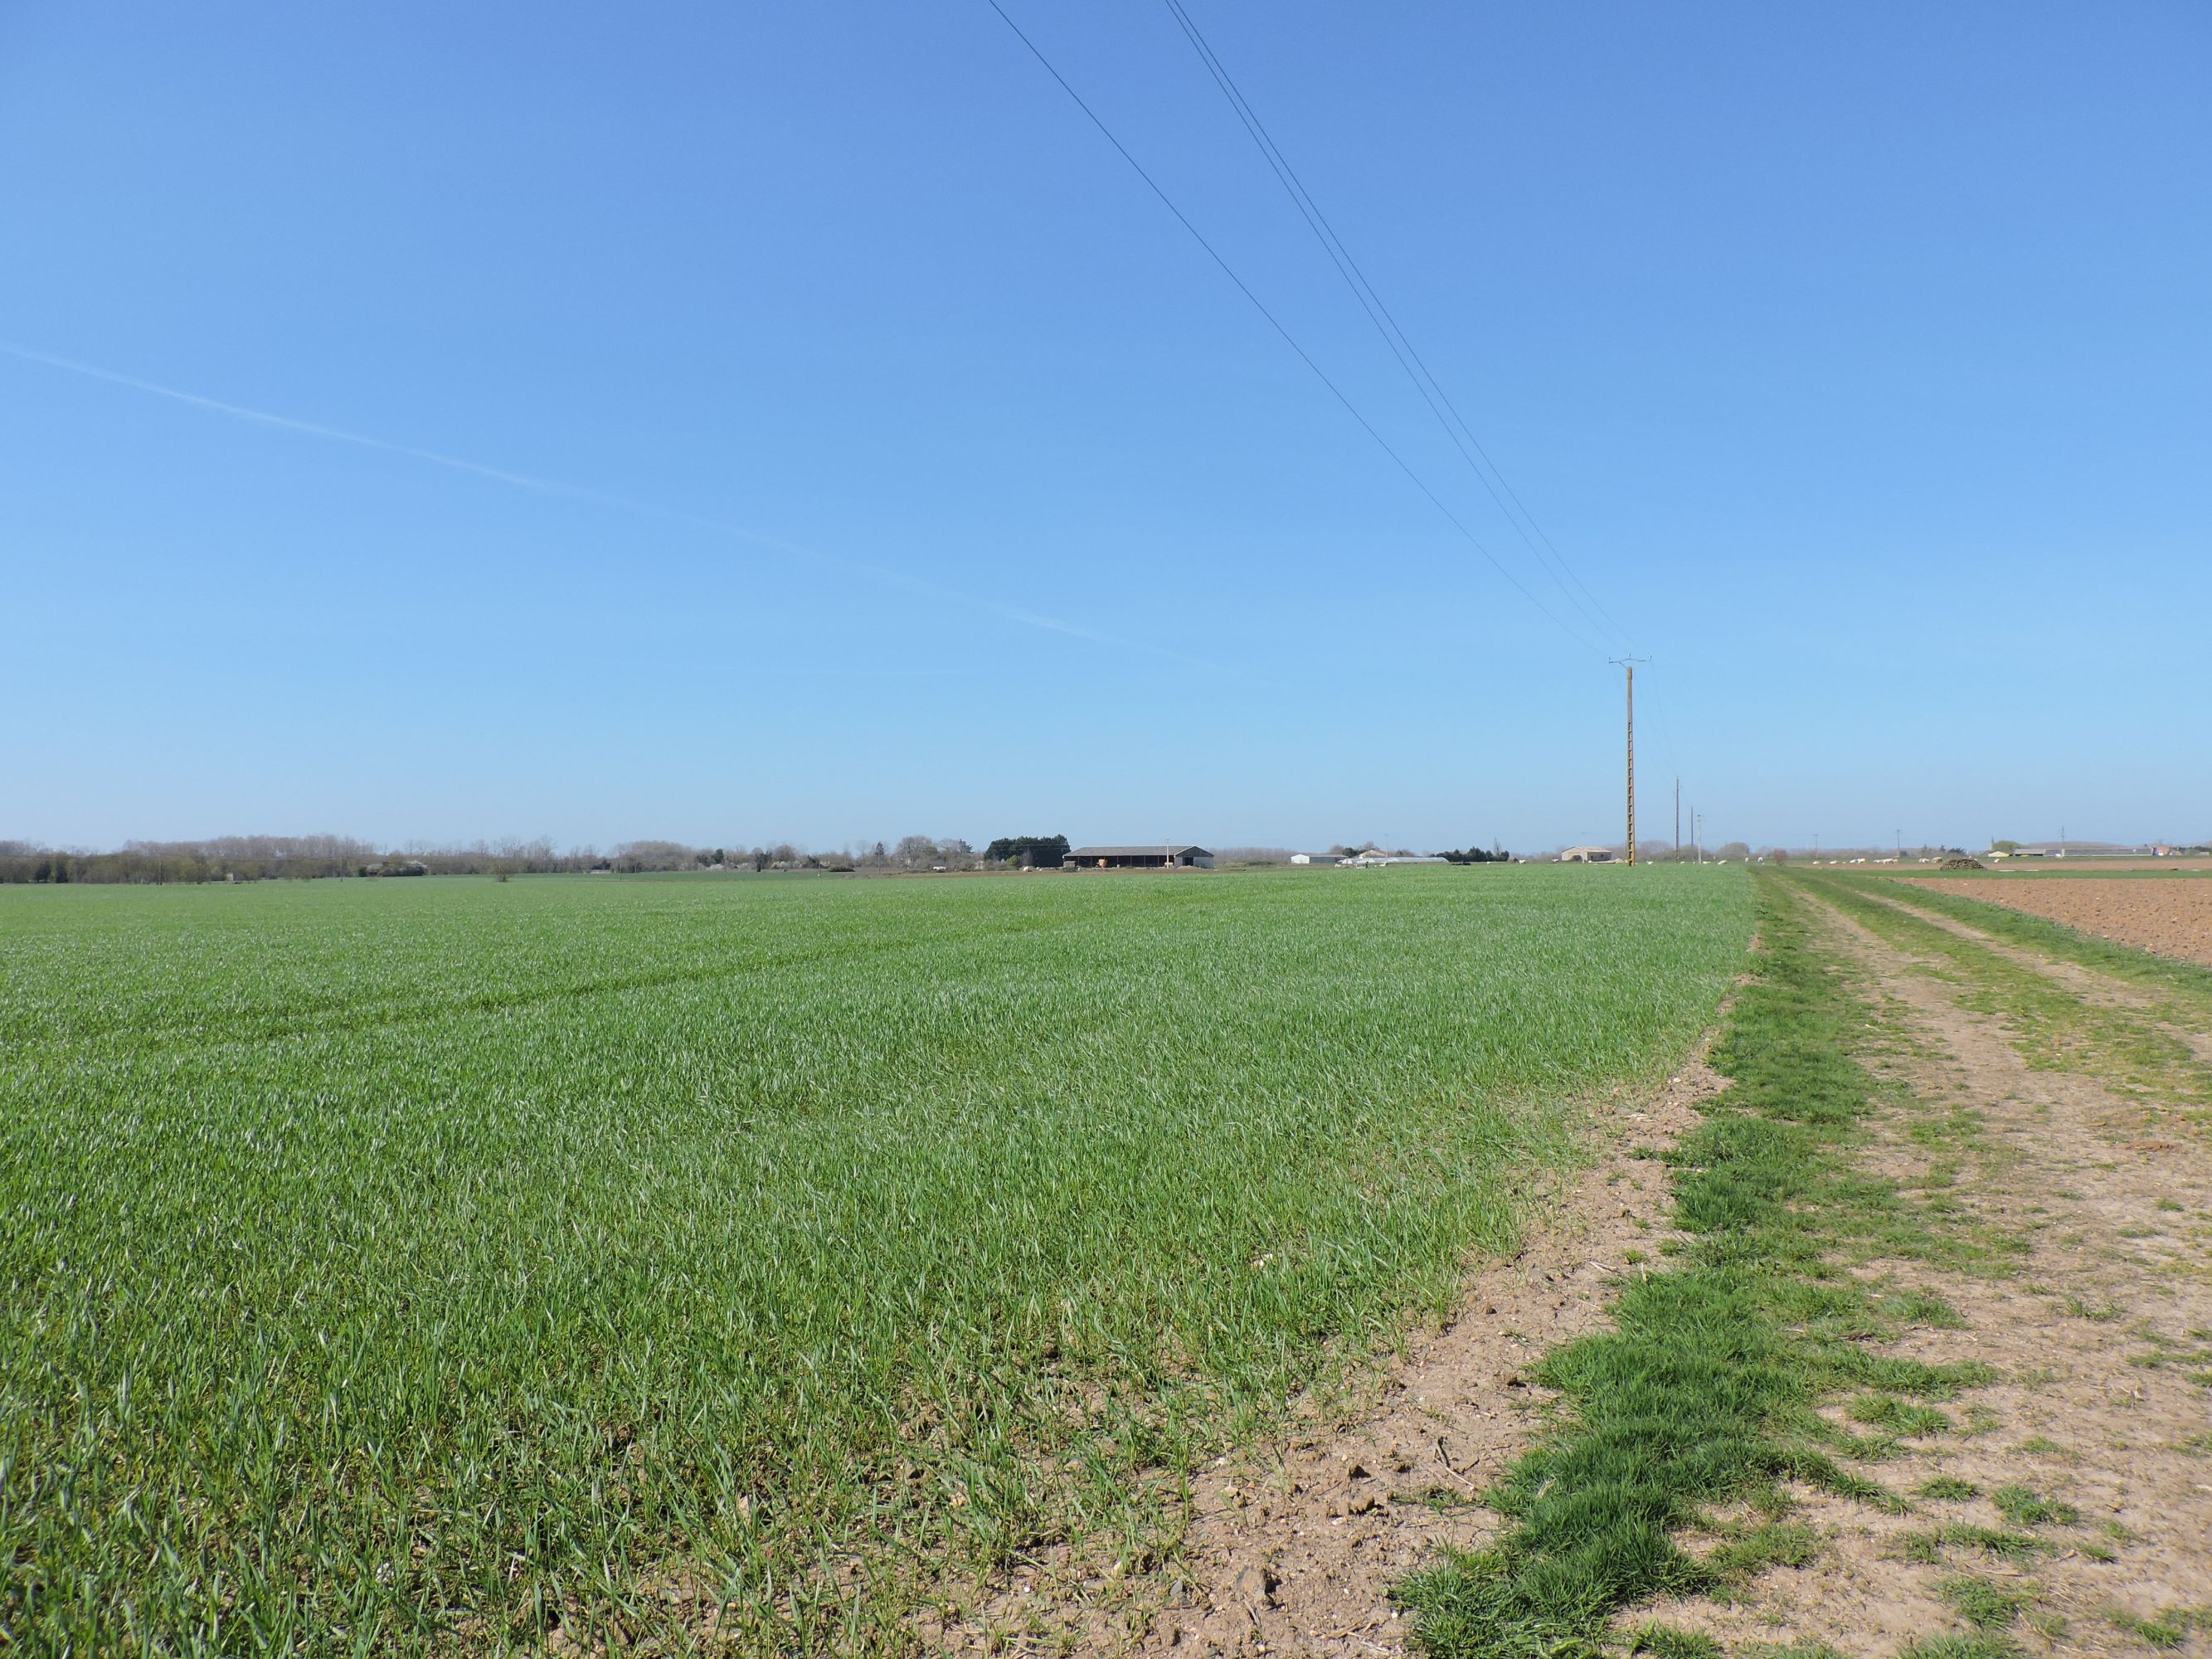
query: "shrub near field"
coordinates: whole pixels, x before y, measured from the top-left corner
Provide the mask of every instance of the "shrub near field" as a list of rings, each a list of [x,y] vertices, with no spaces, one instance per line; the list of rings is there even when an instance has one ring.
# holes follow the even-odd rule
[[[1560,1104],[1667,1066],[1710,1018],[1749,931],[1748,889],[1733,872],[1512,870],[918,883],[465,880],[185,890],[14,890],[0,895],[0,1640],[32,1650],[402,1652],[538,1649],[556,1623],[584,1639],[720,1631],[743,1647],[895,1650],[931,1572],[969,1571],[1051,1538],[1111,1527],[1141,1540],[1165,1476],[1257,1422],[1411,1306],[1448,1304],[1467,1255],[1512,1238],[1516,1182],[1565,1152]]]

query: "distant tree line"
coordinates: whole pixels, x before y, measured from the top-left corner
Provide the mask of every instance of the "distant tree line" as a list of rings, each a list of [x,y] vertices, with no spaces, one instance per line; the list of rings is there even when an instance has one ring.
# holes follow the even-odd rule
[[[325,835],[293,837],[244,836],[193,842],[131,842],[112,852],[54,848],[17,841],[0,842],[0,881],[10,883],[186,883],[227,879],[301,878],[353,874],[359,866],[383,856],[371,844],[346,837]]]
[[[1063,835],[1047,836],[1024,836],[998,838],[988,844],[982,856],[985,864],[1027,868],[1060,868],[1070,849],[1069,839]]]
[[[241,836],[177,842],[131,841],[112,851],[51,848],[21,841],[0,841],[0,883],[167,884],[213,882],[465,874],[507,878],[518,874],[575,873],[639,874],[730,871],[824,872],[970,871],[993,866],[1060,866],[1068,844],[1065,837],[1006,837],[980,854],[963,838],[910,835],[889,846],[880,841],[838,851],[814,852],[788,842],[747,847],[701,847],[665,840],[633,840],[604,852],[588,845],[558,851],[550,840],[482,842],[453,848],[413,843],[391,849],[352,837]]]
[[[394,850],[355,838],[335,836],[239,836],[176,842],[132,841],[112,851],[49,848],[20,841],[0,841],[0,883],[183,884],[199,882],[467,873],[494,874],[586,870],[608,862],[590,847],[556,852],[549,840],[481,842],[462,848],[434,848],[416,843]]]
[[[1440,855],[1449,862],[1457,865],[1468,865],[1496,862],[1510,863],[1513,858],[1510,852],[1496,847],[1488,849],[1472,846],[1466,849],[1458,851],[1445,849]]]

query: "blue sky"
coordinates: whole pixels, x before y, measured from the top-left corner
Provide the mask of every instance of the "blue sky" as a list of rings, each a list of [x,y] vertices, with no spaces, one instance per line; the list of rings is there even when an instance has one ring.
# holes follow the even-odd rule
[[[1620,835],[1620,652],[1638,652],[1644,830],[1669,835],[1674,775],[1721,840],[2212,836],[2202,650],[2212,601],[2212,13],[2200,7],[1336,6],[1189,1],[1192,14],[1504,474],[1628,638],[1576,640],[1511,589],[1355,426],[985,5],[94,8],[25,0],[0,14],[0,342],[210,400],[397,445],[374,449],[0,352],[0,692],[9,708],[0,834],[82,843],[234,831],[835,843],[904,834],[1537,846]],[[1580,623],[1418,402],[1163,8],[1007,4],[1010,12],[1377,428],[1531,592]]]

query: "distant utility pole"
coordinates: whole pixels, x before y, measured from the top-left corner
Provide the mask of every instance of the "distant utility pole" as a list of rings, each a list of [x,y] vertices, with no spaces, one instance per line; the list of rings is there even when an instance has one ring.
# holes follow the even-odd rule
[[[1678,862],[1680,842],[1681,810],[1679,775],[1674,781],[1674,856]]]
[[[1607,659],[1625,668],[1626,675],[1626,862],[1632,866],[1637,859],[1637,837],[1635,798],[1635,770],[1633,741],[1633,666],[1639,661],[1648,663],[1650,659],[1626,658]]]

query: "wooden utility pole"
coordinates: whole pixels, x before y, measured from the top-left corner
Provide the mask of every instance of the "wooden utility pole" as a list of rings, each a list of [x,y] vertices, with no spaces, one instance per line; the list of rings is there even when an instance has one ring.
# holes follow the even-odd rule
[[[1679,861],[1679,854],[1680,841],[1680,781],[1678,776],[1674,781],[1674,855],[1675,861]]]
[[[1637,842],[1633,734],[1633,666],[1639,661],[1649,663],[1649,659],[1624,658],[1607,659],[1625,667],[1626,674],[1626,862],[1632,866],[1637,860]]]

